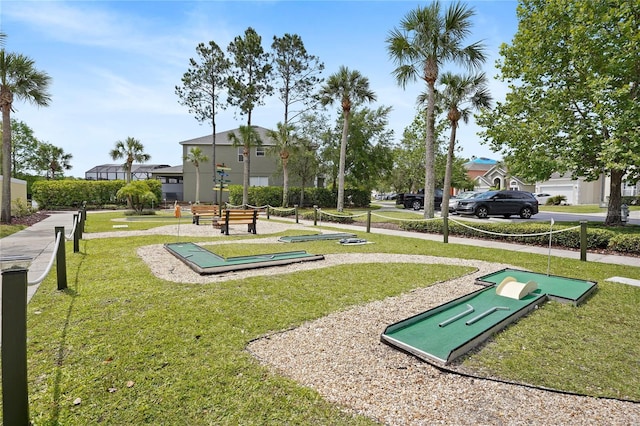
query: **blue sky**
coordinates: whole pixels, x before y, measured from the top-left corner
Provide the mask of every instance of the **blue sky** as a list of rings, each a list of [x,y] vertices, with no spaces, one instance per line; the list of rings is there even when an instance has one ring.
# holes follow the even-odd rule
[[[388,34],[411,9],[430,2],[408,1],[138,1],[5,1],[0,2],[0,30],[6,34],[5,47],[7,51],[25,54],[35,60],[36,67],[52,76],[51,106],[42,109],[23,102],[15,103],[12,117],[28,124],[39,140],[61,147],[73,157],[68,175],[81,177],[93,166],[112,162],[109,153],[116,141],[132,137],[140,140],[151,157],[150,163],[176,165],[182,162],[180,141],[210,134],[211,128],[206,124],[202,125],[179,103],[174,88],[179,84],[198,43],[213,40],[224,50],[232,39],[251,25],[262,37],[264,49],[269,50],[273,35],[299,34],[308,52],[319,57],[325,64],[324,77],[336,72],[342,64],[360,72],[370,80],[370,86],[377,96],[377,102],[371,106],[391,106],[390,125],[398,140],[416,115],[415,98],[425,88],[418,82],[402,90],[391,75],[394,65],[388,58],[385,41]],[[507,90],[505,84],[494,79],[500,43],[510,43],[517,29],[516,1],[477,0],[465,2],[476,9],[473,31],[467,42],[484,41],[489,57],[484,69],[491,80],[491,90],[495,99],[502,100]],[[499,155],[480,144],[475,124],[461,125],[458,134],[463,157],[486,156],[497,159]],[[283,104],[275,96],[254,111],[252,123],[273,129],[283,115]],[[244,121],[232,107],[217,116],[216,126],[219,131],[234,129]]]

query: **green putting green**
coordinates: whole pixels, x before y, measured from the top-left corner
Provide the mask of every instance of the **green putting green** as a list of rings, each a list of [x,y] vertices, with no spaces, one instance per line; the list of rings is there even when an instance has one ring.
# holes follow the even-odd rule
[[[577,303],[584,300],[595,288],[597,283],[510,269],[506,269],[478,278],[475,282],[490,286],[388,326],[380,337],[383,342],[427,361],[447,364],[477,346],[491,336],[544,303],[549,298],[564,302]],[[515,278],[513,285],[518,289],[524,288],[524,282],[533,281],[538,285],[536,290],[516,297],[503,295],[509,292],[498,293],[498,285],[508,277]]]
[[[301,242],[321,240],[330,240],[352,238],[357,236],[355,234],[347,233],[331,233],[327,234],[315,234],[292,236],[283,236],[279,238],[279,241],[284,242]]]
[[[310,254],[305,251],[294,251],[224,258],[193,243],[185,242],[187,243],[172,243],[164,245],[165,249],[189,266],[196,272],[202,275],[219,273],[249,269],[268,267],[308,261],[321,260],[325,257],[321,255]]]
[[[506,268],[502,270],[477,278],[475,283],[492,286],[500,284],[506,277],[512,277],[520,282],[535,281],[540,292],[547,295],[550,299],[562,302],[569,302],[577,305],[581,303],[598,287],[596,282],[564,277]]]

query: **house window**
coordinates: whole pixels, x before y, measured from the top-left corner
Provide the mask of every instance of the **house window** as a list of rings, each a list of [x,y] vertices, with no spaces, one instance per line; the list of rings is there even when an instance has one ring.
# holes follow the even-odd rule
[[[265,156],[265,151],[264,147],[258,146],[260,147],[256,147],[256,155],[257,157],[261,157]]]
[[[238,147],[238,162],[243,162],[244,160],[243,152],[244,148],[245,147]]]
[[[269,184],[268,177],[250,177],[250,186],[269,186]]]

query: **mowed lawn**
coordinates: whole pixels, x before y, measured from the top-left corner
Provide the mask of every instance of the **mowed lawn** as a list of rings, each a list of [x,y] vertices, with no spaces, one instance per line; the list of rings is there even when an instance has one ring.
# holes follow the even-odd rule
[[[244,349],[250,340],[271,332],[287,329],[332,313],[469,273],[469,268],[440,265],[374,264],[340,266],[308,271],[207,284],[178,284],[157,279],[135,252],[138,247],[176,241],[170,235],[82,240],[79,253],[73,254],[71,243],[67,243],[68,290],[57,292],[54,273],[45,280],[28,307],[28,362],[31,417],[37,425],[140,424],[190,425],[211,424],[372,424],[372,420],[346,412],[322,399],[320,395],[264,368]],[[477,373],[596,396],[640,400],[640,288],[605,281],[607,277],[622,276],[640,279],[640,267],[618,266],[564,259],[552,259],[551,274],[598,281],[598,291],[579,308],[551,302],[503,332],[481,350],[464,360],[463,366]],[[546,272],[548,257],[369,233],[365,237],[376,244],[343,247],[332,241],[296,243],[294,248],[280,244],[217,246],[215,252],[224,256],[302,250],[320,254],[347,252],[375,252],[419,254],[502,262],[539,272]],[[115,214],[89,216],[85,232],[109,231]],[[188,237],[189,241],[200,242],[208,239]],[[142,225],[142,220],[134,228],[167,224]]]

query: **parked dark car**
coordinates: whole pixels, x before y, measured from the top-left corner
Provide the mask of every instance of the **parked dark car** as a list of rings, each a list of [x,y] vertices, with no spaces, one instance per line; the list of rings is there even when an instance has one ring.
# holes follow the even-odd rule
[[[396,205],[403,205],[404,208],[407,209],[411,208],[415,210],[421,210],[424,206],[424,189],[420,189],[418,193],[401,193],[397,195],[396,201]],[[441,205],[443,193],[442,189],[435,189],[434,194],[434,209],[439,210]]]
[[[538,213],[538,202],[533,194],[526,191],[504,190],[498,191],[488,191],[466,200],[459,200],[456,211],[459,214],[475,215],[480,218],[485,218],[491,215],[500,215],[508,218],[513,215],[518,215],[522,218],[527,219]]]

